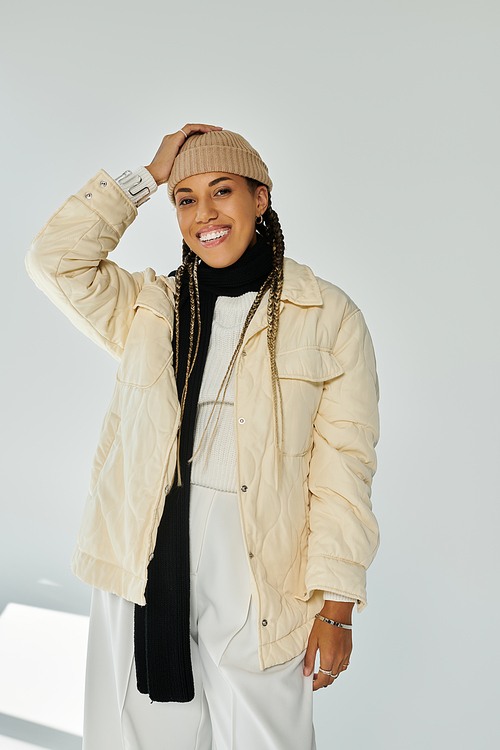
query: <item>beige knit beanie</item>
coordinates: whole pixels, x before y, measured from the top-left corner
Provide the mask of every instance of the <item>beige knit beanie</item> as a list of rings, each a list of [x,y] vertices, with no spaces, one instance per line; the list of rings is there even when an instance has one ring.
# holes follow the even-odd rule
[[[167,185],[169,200],[175,204],[174,191],[177,184],[188,177],[198,174],[213,172],[224,172],[254,179],[272,189],[272,182],[269,176],[267,167],[256,150],[240,135],[227,130],[223,130],[193,135],[187,138],[174,161]]]

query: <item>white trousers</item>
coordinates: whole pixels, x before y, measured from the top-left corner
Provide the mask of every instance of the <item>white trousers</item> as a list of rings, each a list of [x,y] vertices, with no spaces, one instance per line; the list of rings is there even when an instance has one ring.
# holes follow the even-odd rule
[[[88,649],[83,750],[247,750],[315,750],[312,716],[312,677],[303,677],[303,654],[284,664],[260,671],[258,657],[257,615],[251,599],[249,566],[243,542],[237,495],[191,485],[190,507],[191,581],[191,651],[196,697],[189,703],[151,703],[149,697],[137,692],[133,651],[133,604],[114,595],[93,590]]]

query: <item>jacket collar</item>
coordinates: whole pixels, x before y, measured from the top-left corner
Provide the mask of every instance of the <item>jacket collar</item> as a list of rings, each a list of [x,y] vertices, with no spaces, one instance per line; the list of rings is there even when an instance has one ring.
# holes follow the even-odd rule
[[[312,271],[308,266],[298,263],[290,258],[284,257],[284,274],[282,296],[282,300],[291,302],[301,306],[318,306],[322,305],[322,297],[317,280]]]
[[[158,277],[155,282],[149,283],[143,286],[136,299],[135,308],[141,307],[149,310],[166,321],[173,333],[174,323],[174,297],[173,290],[165,277]]]
[[[302,307],[321,306],[323,302],[318,282],[312,271],[308,266],[298,263],[290,258],[284,257],[284,274],[280,313],[283,309],[285,301]],[[136,299],[136,305],[149,309],[166,320],[172,329],[173,325],[173,311],[175,282],[173,277],[160,276],[155,283],[145,285]],[[269,293],[267,291],[249,326],[245,340],[249,338],[267,326],[267,301]]]
[[[280,308],[281,315],[286,301],[301,307],[322,306],[322,297],[317,280],[312,271],[308,266],[300,264],[290,258],[284,257],[284,274]],[[267,327],[267,303],[269,295],[268,290],[250,323],[245,336],[244,345],[253,336]]]

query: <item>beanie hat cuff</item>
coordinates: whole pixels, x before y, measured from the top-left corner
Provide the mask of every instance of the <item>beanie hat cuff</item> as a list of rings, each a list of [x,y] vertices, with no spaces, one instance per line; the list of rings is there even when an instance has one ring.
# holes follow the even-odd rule
[[[221,143],[214,143],[206,145],[194,145],[190,148],[189,138],[186,142],[185,148],[181,148],[174,162],[168,182],[168,197],[175,206],[174,190],[177,184],[188,177],[198,174],[213,172],[223,172],[253,179],[267,186],[270,191],[273,185],[266,166],[256,151],[240,136],[241,142],[249,148]],[[219,131],[224,134],[229,131]]]

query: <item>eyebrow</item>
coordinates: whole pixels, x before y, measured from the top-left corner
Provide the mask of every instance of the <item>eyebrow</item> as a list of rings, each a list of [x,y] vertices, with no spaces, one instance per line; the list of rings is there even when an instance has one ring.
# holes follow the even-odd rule
[[[225,176],[223,177],[217,178],[209,183],[208,186],[211,187],[222,181],[230,180],[233,181],[230,177]],[[186,187],[187,188],[179,188],[176,192],[175,190],[175,195],[180,192],[186,192],[190,193],[193,192],[191,189]]]

